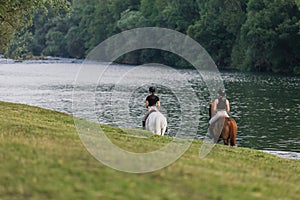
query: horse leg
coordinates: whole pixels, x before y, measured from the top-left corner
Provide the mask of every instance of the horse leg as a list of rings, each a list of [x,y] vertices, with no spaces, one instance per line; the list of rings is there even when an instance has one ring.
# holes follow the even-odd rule
[[[166,131],[166,127],[163,127],[161,130],[161,136],[164,136],[164,134]]]
[[[226,138],[227,139],[223,139],[224,145],[228,145],[229,143],[228,139]]]
[[[164,136],[164,135],[167,130],[167,121],[165,117],[163,117],[160,122],[161,128],[161,135]]]
[[[232,119],[229,121],[231,122],[230,139],[230,144],[231,146],[235,146],[236,144],[236,138],[237,130],[237,126],[236,122]]]
[[[224,145],[229,145],[230,135],[230,123],[228,123],[227,119],[225,119],[223,127],[221,134],[222,140],[223,138]]]
[[[229,137],[228,128],[226,127],[224,127],[221,134],[222,140],[223,138],[224,145],[229,145]]]

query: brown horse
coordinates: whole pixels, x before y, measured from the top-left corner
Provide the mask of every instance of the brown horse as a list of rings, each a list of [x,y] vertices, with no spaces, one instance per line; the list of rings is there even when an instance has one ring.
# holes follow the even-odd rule
[[[237,125],[236,121],[232,118],[226,117],[220,117],[217,121],[210,126],[210,133],[213,138],[214,138],[214,142],[216,143],[220,140],[223,139],[224,145],[229,145],[229,141],[231,146],[235,146],[236,144]]]

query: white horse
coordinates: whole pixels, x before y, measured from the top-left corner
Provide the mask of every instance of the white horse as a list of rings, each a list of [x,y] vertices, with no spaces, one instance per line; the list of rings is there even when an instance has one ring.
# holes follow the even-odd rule
[[[147,118],[145,124],[146,130],[148,130],[155,134],[159,135],[164,136],[165,133],[167,128],[167,121],[163,114],[158,111],[154,111],[156,112],[151,112]]]

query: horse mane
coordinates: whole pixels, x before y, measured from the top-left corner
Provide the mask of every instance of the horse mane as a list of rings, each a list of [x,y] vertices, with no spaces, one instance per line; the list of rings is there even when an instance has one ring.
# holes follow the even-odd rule
[[[148,115],[148,117],[151,113],[156,112],[158,111],[155,110],[151,110]]]

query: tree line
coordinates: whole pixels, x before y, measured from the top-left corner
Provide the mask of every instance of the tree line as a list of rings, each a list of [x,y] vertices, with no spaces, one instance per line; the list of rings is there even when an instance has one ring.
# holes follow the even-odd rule
[[[54,12],[58,13],[63,10],[68,11],[71,3],[67,0],[49,0],[45,1],[37,0],[0,0],[0,53],[8,53],[8,46],[10,47],[13,43],[17,44],[20,40],[22,35],[23,39],[27,33],[30,34],[30,30],[26,33],[28,27],[36,25],[33,20],[33,16],[38,13],[43,13],[43,14],[47,13],[50,8]],[[15,47],[14,51],[17,51],[17,47]],[[23,47],[19,47],[20,50]],[[17,39],[18,41],[13,42]]]
[[[223,68],[227,67],[251,71],[270,71],[278,73],[291,73],[300,74],[300,0],[172,0],[74,0],[70,1],[58,0],[52,0],[50,4],[44,5],[43,9],[35,9],[31,22],[26,29],[16,31],[9,44],[0,46],[5,55],[16,58],[25,58],[31,55],[38,56],[45,55],[78,58],[84,58],[96,45],[113,35],[132,28],[154,26],[172,29],[188,35],[201,44],[213,58],[218,67]],[[150,62],[157,62],[180,67],[189,66],[184,60],[168,52],[148,49],[132,52],[124,55],[117,61],[132,64],[140,64]],[[6,15],[1,13],[2,8],[0,5],[0,20]],[[33,3],[38,0],[26,0]],[[48,11],[45,16],[45,7]],[[25,13],[19,13],[19,17]]]

